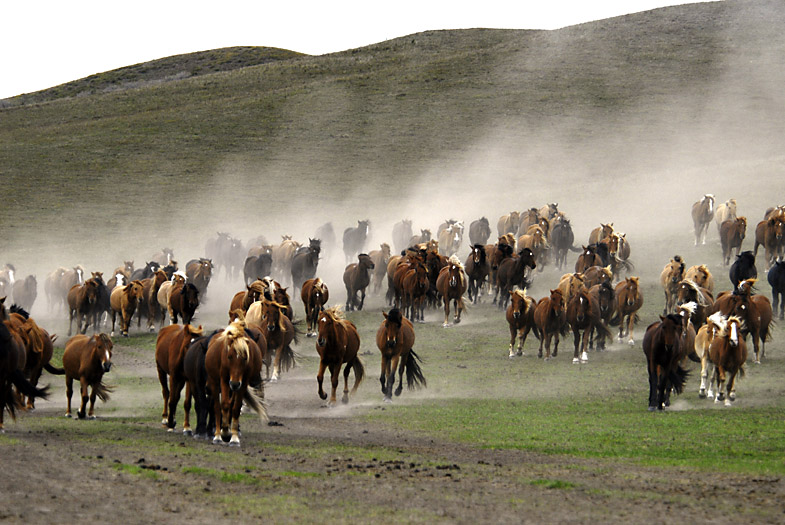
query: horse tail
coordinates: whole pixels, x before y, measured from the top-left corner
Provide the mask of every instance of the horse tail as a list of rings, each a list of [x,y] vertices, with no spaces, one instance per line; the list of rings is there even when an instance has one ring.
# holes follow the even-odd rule
[[[57,368],[50,364],[51,363],[48,363],[44,364],[44,369],[48,371],[50,373],[56,375],[65,375],[65,371],[64,368]]]
[[[410,391],[422,387],[427,387],[427,383],[422,371],[420,364],[422,359],[412,350],[410,350],[405,364],[407,386]]]
[[[11,381],[20,393],[25,396],[31,398],[36,398],[47,399],[49,392],[49,387],[38,388],[28,381],[24,376],[21,370],[17,369],[11,375]],[[7,406],[13,417],[14,408],[22,405],[17,405],[18,401],[17,396],[11,396],[15,400],[7,402]]]
[[[676,369],[669,372],[669,377],[673,390],[678,394],[682,394],[684,386],[689,375],[689,371],[684,368],[680,365],[677,365]]]
[[[618,326],[621,324],[622,320],[621,316],[619,313],[618,309],[616,309],[612,317],[609,321],[610,326]]]
[[[702,363],[701,359],[697,354],[695,350],[693,349],[687,356],[690,360],[697,363]]]
[[[280,362],[281,371],[287,371],[290,369],[295,367],[299,356],[295,353],[290,344],[283,345]]]
[[[603,321],[598,318],[596,323],[594,323],[594,327],[597,332],[597,336],[602,336],[608,338],[608,337],[612,338],[613,334]]]
[[[245,391],[243,399],[260,417],[261,421],[264,422],[268,421],[268,416],[265,402],[263,398],[263,391],[257,391],[256,389],[248,387]]]
[[[364,366],[358,355],[356,356],[351,365],[354,372],[355,377],[355,381],[351,391],[352,394],[354,394],[362,382],[364,378],[365,372]]]
[[[110,393],[114,391],[114,387],[107,385],[101,381],[93,385],[92,392],[103,402],[107,402],[110,398]]]

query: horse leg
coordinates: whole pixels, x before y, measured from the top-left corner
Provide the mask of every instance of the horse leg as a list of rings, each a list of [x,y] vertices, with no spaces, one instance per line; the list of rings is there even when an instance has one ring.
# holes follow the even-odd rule
[[[592,326],[588,328],[584,329],[582,340],[581,354],[580,358],[582,364],[588,362],[587,346],[589,337],[593,328]]]
[[[715,403],[725,400],[725,392],[722,391],[725,386],[726,378],[726,373],[723,367],[719,365],[715,365],[715,373],[717,393],[715,400]]]
[[[320,360],[319,368],[317,373],[318,393],[319,397],[323,400],[327,399],[327,395],[323,388],[323,383],[324,373],[327,366],[323,360]]]
[[[542,358],[543,356],[543,348],[546,335],[545,333],[541,333],[539,340],[538,358]]]
[[[464,308],[462,297],[457,298],[455,302],[454,306],[456,314],[455,312],[454,324],[459,324],[461,321],[461,315]]]
[[[216,421],[216,434],[218,434],[223,442],[228,442],[230,438],[230,425],[232,421],[232,409],[233,393],[229,387],[228,381],[220,381],[220,392],[221,392],[219,405],[221,418],[220,421]]]
[[[579,356],[579,352],[580,338],[581,340],[579,329],[577,328],[573,328],[574,342],[574,356],[572,361],[574,365],[580,362]]]
[[[88,385],[87,380],[84,376],[80,377],[80,382],[81,402],[79,411],[77,413],[78,419],[86,419],[86,408],[88,400]]]
[[[190,381],[185,381],[185,395],[183,403],[184,416],[183,433],[184,435],[191,436],[193,435],[190,425],[190,414],[192,399],[192,394],[191,385]]]
[[[280,372],[280,364],[283,352],[284,343],[282,341],[280,346],[275,350],[275,355],[273,361],[273,371],[272,376],[270,380],[272,382],[276,382],[279,380]]]
[[[558,346],[560,341],[560,337],[558,332],[553,333],[554,343],[554,347],[552,355],[553,358],[557,357],[558,350]]]
[[[113,308],[112,310],[112,327],[110,335],[113,337],[115,336],[116,318],[116,312]]]
[[[169,402],[169,413],[167,425],[169,431],[173,431],[176,425],[176,411],[184,381],[182,379],[176,378],[173,374],[169,376],[170,385]]]
[[[95,403],[97,395],[95,384],[91,387],[91,391],[89,401],[90,401],[89,410],[87,416],[88,419],[96,419],[94,412]]]
[[[362,288],[360,291],[360,298],[358,307],[358,311],[362,311],[364,303],[364,301],[366,297],[366,288]]]
[[[168,386],[167,373],[159,367],[158,370],[158,376],[160,384],[161,384],[163,401],[162,425],[168,426],[168,414],[169,414],[168,410],[170,395],[170,391]]]
[[[703,399],[707,397],[707,389],[708,367],[708,350],[704,348],[703,354],[701,357],[701,373],[700,371],[701,382],[699,392],[699,398]]]
[[[385,395],[385,400],[387,399],[386,392],[387,370],[388,366],[388,362],[387,358],[384,353],[382,353],[381,360],[381,368],[379,380],[380,380],[381,388],[382,393]]]
[[[443,327],[449,327],[450,325],[449,321],[450,307],[450,299],[446,297],[444,299],[444,308],[445,316],[444,320]]]
[[[72,417],[71,410],[71,403],[73,391],[73,378],[69,376],[66,379],[66,389],[67,405],[67,409],[65,415],[68,418]]]
[[[341,363],[339,363],[330,365],[331,383],[331,393],[330,398],[328,403],[330,406],[337,404],[336,395],[340,374]]]
[[[656,368],[652,367],[652,363],[649,363],[648,368],[649,383],[650,391],[649,396],[648,411],[654,411],[658,408],[657,403],[657,394],[658,378],[656,372]]]
[[[758,331],[749,331],[753,342],[755,358],[754,363],[759,365],[761,362],[761,357],[759,345],[760,345],[760,339]]]
[[[349,400],[348,378],[352,368],[353,360],[346,363],[344,367],[343,373],[344,383],[344,387],[342,399],[342,404],[347,404]]]
[[[635,314],[633,311],[628,317],[628,326],[627,330],[628,338],[628,344],[633,347],[635,343],[633,337],[634,322],[635,318]]]
[[[519,330],[514,324],[510,324],[509,328],[510,332],[509,354],[509,358],[513,358],[516,354],[513,350],[515,343],[517,336],[518,338]],[[520,345],[518,348],[520,349]]]
[[[230,430],[231,436],[229,442],[229,446],[240,446],[240,440],[239,436],[240,432],[239,419],[241,413],[244,394],[247,388],[247,384],[238,390],[232,393],[232,399],[230,417]]]

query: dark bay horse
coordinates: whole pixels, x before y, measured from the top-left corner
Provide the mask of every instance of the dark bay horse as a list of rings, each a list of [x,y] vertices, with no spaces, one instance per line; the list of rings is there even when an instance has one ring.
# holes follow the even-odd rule
[[[186,378],[184,374],[184,365],[185,355],[193,340],[203,335],[202,326],[194,327],[189,324],[181,325],[174,324],[162,328],[158,334],[155,350],[155,359],[159,381],[161,385],[163,401],[162,423],[171,433],[176,425],[176,411],[182,389],[186,382]],[[192,435],[189,418],[191,397],[187,392],[184,404],[185,417],[182,432],[186,435]]]
[[[737,217],[736,219],[723,222],[720,228],[720,237],[723,257],[723,261],[726,266],[730,264],[731,253],[735,248],[735,254],[738,258],[744,238],[746,234],[746,227],[747,223],[745,217]]]
[[[618,337],[619,341],[623,340],[624,335],[628,335],[628,345],[633,346],[634,344],[633,331],[635,323],[638,317],[638,312],[643,304],[643,295],[639,288],[639,277],[629,277],[617,284],[615,289],[616,303],[616,310],[610,324],[614,326],[618,324],[620,328]]]
[[[366,289],[370,283],[370,273],[375,267],[373,262],[369,255],[360,253],[358,256],[358,262],[350,264],[346,267],[343,276],[343,280],[347,294],[346,311],[362,310],[366,294]],[[358,299],[358,292],[360,295]]]
[[[210,410],[212,406],[212,398],[211,393],[207,388],[207,373],[205,367],[205,357],[210,342],[215,335],[219,334],[223,331],[219,329],[197,338],[191,342],[185,354],[183,362],[183,374],[187,381],[184,405],[185,417],[188,421],[190,408],[189,395],[192,397],[197,421],[194,438],[201,439],[209,439],[211,433],[214,434],[215,427],[214,412]]]
[[[706,319],[713,309],[714,299],[713,295],[706,289],[699,286],[694,282],[686,279],[679,282],[677,288],[676,301],[676,305],[680,306],[686,303],[693,302],[697,305],[692,315],[691,319],[694,325],[700,327],[705,323]]]
[[[530,331],[534,330],[535,336],[539,339],[539,333],[534,320],[534,314],[536,306],[534,299],[526,295],[525,290],[517,289],[510,291],[510,303],[506,311],[506,318],[510,332],[509,358],[524,355],[523,348],[526,339]],[[513,349],[518,338],[517,352]]]
[[[91,323],[95,332],[96,328],[96,312],[98,308],[99,294],[98,284],[94,279],[90,279],[81,284],[74,285],[69,291],[67,301],[69,309],[69,324],[68,337],[73,333],[72,326],[74,320],[77,321],[77,333],[85,333]]]
[[[169,298],[169,310],[170,318],[172,323],[178,323],[178,315],[184,324],[190,324],[193,319],[196,310],[199,306],[199,297],[200,293],[196,286],[190,282],[187,282],[178,286],[174,286]]]
[[[111,360],[113,344],[109,336],[103,332],[90,337],[80,334],[74,336],[67,341],[62,358],[63,366],[65,372],[67,407],[65,417],[71,417],[71,400],[73,392],[73,380],[78,380],[81,387],[81,405],[77,413],[78,419],[95,419],[94,408],[96,396],[104,402],[108,401],[112,387],[107,386],[103,381],[103,375],[111,370]],[[89,399],[90,403],[89,412],[85,412],[88,399],[88,388],[90,388]]]
[[[737,376],[744,377],[744,366],[747,356],[747,349],[745,341],[741,336],[742,319],[736,316],[731,316],[724,324],[723,328],[713,339],[709,347],[709,358],[715,367],[712,379],[712,383],[716,386],[716,392],[715,403],[724,400],[724,406],[731,406],[731,401],[735,400],[735,381]]]
[[[468,298],[472,303],[477,304],[481,296],[483,287],[490,273],[490,266],[485,248],[482,244],[474,244],[471,248],[470,253],[466,260],[465,267],[465,271],[468,278]]]
[[[752,251],[745,251],[739,254],[729,270],[729,278],[735,289],[741,281],[748,279],[756,279],[758,274],[755,262],[755,257]]]
[[[551,359],[551,340],[554,339],[553,357],[557,356],[559,340],[559,336],[565,336],[567,333],[568,325],[566,319],[566,306],[561,290],[555,289],[550,291],[550,296],[542,298],[537,304],[534,314],[534,319],[540,335],[540,343],[538,353],[538,359],[543,357],[543,344],[546,350],[545,360]]]
[[[227,326],[222,332],[211,339],[204,360],[207,379],[207,387],[211,393],[215,422],[215,431],[213,443],[223,443],[228,442],[230,446],[240,446],[240,434],[239,419],[244,402],[257,413],[262,421],[267,421],[267,413],[261,397],[264,393],[257,393],[249,384],[260,376],[262,364],[261,350],[254,340],[246,334],[246,325],[244,319],[238,319]]]
[[[272,253],[261,253],[263,254],[248,256],[245,261],[243,269],[244,279],[247,286],[254,281],[265,277],[271,275],[272,271]]]
[[[574,338],[574,352],[573,363],[588,363],[587,347],[593,331],[597,332],[601,338],[613,337],[610,331],[603,321],[600,314],[599,302],[593,299],[585,288],[580,288],[568,302],[566,308],[566,319],[572,330]]]
[[[499,307],[503,309],[506,308],[509,297],[509,291],[516,286],[523,289],[528,288],[531,284],[531,273],[537,266],[533,252],[528,248],[523,248],[519,252],[517,257],[504,259],[499,265],[496,276],[496,293],[494,299],[494,305],[499,298]]]
[[[426,387],[426,381],[421,369],[419,356],[414,352],[415,333],[412,323],[401,314],[400,310],[394,308],[388,313],[383,313],[384,319],[376,333],[376,343],[381,353],[381,366],[380,383],[385,402],[391,402],[395,380],[395,373],[398,368],[399,382],[394,395],[399,396],[403,389],[404,371],[405,373],[409,390],[421,387]]]
[[[785,319],[785,261],[777,261],[767,273],[767,278],[768,282],[772,288],[773,313],[776,314],[779,308],[779,320]]]
[[[785,255],[785,217],[776,215],[766,220],[759,222],[756,228],[755,234],[754,253],[757,256],[759,246],[764,246],[765,250],[765,254],[766,268],[770,268],[777,260]]]
[[[424,307],[430,288],[429,270],[425,263],[420,260],[413,260],[408,263],[404,263],[396,268],[393,280],[396,299],[396,307],[403,309],[404,313],[408,313],[407,317],[411,320],[424,322]]]
[[[297,295],[298,289],[302,287],[302,283],[315,277],[319,261],[321,250],[321,240],[317,239],[309,239],[309,245],[298,248],[293,257],[291,263],[291,272],[293,287],[293,295]]]
[[[354,257],[363,252],[368,237],[370,233],[370,220],[358,221],[357,227],[345,229],[343,233],[343,250],[348,264]]]
[[[491,233],[492,233],[490,228],[488,219],[483,216],[481,218],[471,222],[469,228],[469,240],[471,245],[485,245],[490,237]]]
[[[597,304],[600,319],[607,329],[615,311],[616,307],[615,292],[613,286],[608,282],[602,282],[591,287],[588,291],[593,303]],[[606,346],[606,339],[607,335],[605,331],[592,329],[589,341],[589,348],[595,348],[595,331],[597,336],[596,343],[597,350],[605,350]]]
[[[303,283],[301,291],[301,298],[304,305],[307,328],[307,337],[312,337],[316,335],[316,326],[319,315],[329,300],[329,290],[326,284],[319,278],[314,278],[308,280]]]
[[[680,365],[683,357],[680,335],[682,327],[682,320],[678,313],[660,317],[660,321],[653,323],[647,327],[643,340],[643,351],[646,358],[649,381],[649,396],[648,411],[661,410],[670,404],[669,398],[671,390],[678,394],[682,392],[689,372]]]
[[[773,316],[773,312],[770,301],[764,295],[754,294],[753,289],[756,279],[748,279],[741,282],[733,293],[725,292],[720,294],[714,306],[714,310],[721,312],[723,316],[728,317],[735,315],[742,319],[743,323],[742,332],[745,338],[747,334],[751,334],[755,356],[755,363],[759,364],[765,353],[765,343],[771,339],[771,328]]]
[[[342,365],[346,365],[343,372],[344,384],[342,403],[347,404],[349,399],[348,378],[350,371],[354,371],[355,380],[351,393],[354,394],[364,378],[364,367],[359,358],[360,339],[355,325],[343,317],[339,307],[333,307],[321,312],[318,322],[318,331],[316,343],[316,349],[320,358],[319,369],[317,374],[318,392],[320,398],[325,401],[328,397],[323,388],[324,371],[329,368],[331,376],[331,393],[328,404],[332,405],[336,404],[336,394]]]
[[[450,312],[450,304],[453,303],[455,309],[453,320],[454,324],[460,323],[461,319],[461,315],[465,307],[463,300],[463,296],[467,288],[467,278],[464,269],[456,255],[450,257],[447,265],[440,270],[436,283],[437,290],[441,297],[444,305],[445,316],[443,326],[446,327],[450,326],[449,320]]]
[[[50,336],[48,332],[37,324],[27,311],[15,304],[11,307],[5,323],[10,330],[21,338],[25,348],[25,354],[22,366],[23,375],[33,387],[37,387],[38,382],[44,369],[55,375],[64,375],[64,370],[53,367],[50,363],[54,350],[53,343],[57,336]],[[27,397],[26,408],[30,410],[35,410],[35,396]],[[20,392],[20,398],[25,396]]]
[[[705,240],[708,228],[714,217],[714,206],[715,200],[713,194],[705,194],[701,200],[693,204],[691,213],[694,227],[695,237],[695,247],[699,244],[705,244]]]
[[[574,247],[574,234],[569,220],[562,215],[558,215],[550,229],[549,236],[549,242],[553,250],[556,268],[560,270],[564,268],[566,264],[567,253],[571,251],[578,253],[579,249]]]

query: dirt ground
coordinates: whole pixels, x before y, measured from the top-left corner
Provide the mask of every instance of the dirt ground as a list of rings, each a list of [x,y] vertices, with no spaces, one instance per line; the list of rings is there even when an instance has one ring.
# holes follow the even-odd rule
[[[270,423],[264,424],[252,415],[245,415],[241,449],[218,446],[164,430],[153,421],[105,428],[113,417],[101,416],[103,406],[97,406],[98,421],[80,421],[63,419],[65,401],[59,379],[44,375],[44,382],[52,383],[54,395],[32,414],[22,414],[0,439],[4,475],[0,477],[0,521],[8,523],[88,522],[118,517],[125,523],[150,523],[156,521],[226,523],[261,518],[275,522],[371,522],[380,518],[395,522],[493,523],[671,523],[677,520],[690,523],[772,523],[785,521],[785,481],[777,478],[705,473],[694,470],[646,468],[623,462],[567,458],[507,450],[486,450],[373,424],[358,415],[388,408],[378,402],[345,407],[323,408],[314,402],[316,385],[309,367],[298,367],[267,389]],[[134,352],[115,352],[115,365],[125,373],[149,377],[152,368]],[[214,475],[193,475],[194,467],[221,473],[229,465],[248,474],[244,481],[229,482]],[[132,403],[160,406],[160,392],[151,390]],[[309,444],[320,443],[324,454],[310,454]],[[114,403],[130,403],[126,396]]]

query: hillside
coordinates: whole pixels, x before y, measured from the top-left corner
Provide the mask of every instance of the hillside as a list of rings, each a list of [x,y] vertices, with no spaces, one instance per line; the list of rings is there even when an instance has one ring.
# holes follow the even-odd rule
[[[784,12],[779,1],[732,1],[670,7],[552,31],[490,30],[429,31],[331,55],[300,56],[185,78],[172,78],[195,65],[174,63],[161,68],[160,82],[149,76],[129,90],[95,89],[88,94],[0,109],[0,168],[5,192],[0,218],[8,245],[32,237],[25,223],[34,225],[32,239],[63,248],[70,242],[60,232],[87,239],[98,231],[118,232],[137,247],[182,242],[219,228],[247,237],[259,232],[274,238],[284,230],[304,235],[329,218],[347,226],[373,209],[374,219],[385,221],[412,215],[440,221],[448,214],[493,215],[556,199],[580,218],[596,219],[596,213],[577,209],[585,203],[629,191],[648,193],[646,204],[665,203],[664,220],[672,225],[684,219],[673,215],[698,193],[731,191],[744,176],[749,191],[762,192],[782,173],[785,60]],[[640,203],[614,196],[616,215],[640,211]]]

